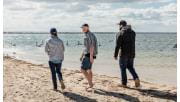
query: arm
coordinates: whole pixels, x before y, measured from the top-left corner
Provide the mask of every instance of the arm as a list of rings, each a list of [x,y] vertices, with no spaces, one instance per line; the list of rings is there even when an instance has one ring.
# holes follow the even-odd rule
[[[45,51],[49,56],[49,46],[47,42],[46,41],[45,47]]]
[[[94,61],[94,57],[93,59],[94,55],[94,50],[95,40],[94,42],[95,38],[93,40],[93,36],[90,36],[89,38],[90,50],[90,62],[93,63]]]
[[[81,61],[82,61],[84,56],[84,51],[81,55],[80,60]]]
[[[122,41],[122,37],[123,37],[121,33],[118,37],[117,35],[116,45],[114,55],[114,57],[116,60],[119,53],[119,51],[121,47]]]
[[[90,60],[92,64],[94,60],[93,55],[94,57],[94,47],[95,46],[91,45],[90,50]]]

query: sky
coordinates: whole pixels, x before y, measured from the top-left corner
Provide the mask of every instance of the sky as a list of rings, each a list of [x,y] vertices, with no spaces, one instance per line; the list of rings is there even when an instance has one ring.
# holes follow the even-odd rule
[[[80,32],[81,30],[80,26],[85,23],[89,23],[91,31],[96,32],[117,32],[119,28],[117,24],[121,20],[126,20],[128,24],[130,24],[135,31],[142,32],[176,32],[177,28],[177,9],[176,0],[4,0],[3,15],[3,31],[20,31],[48,32],[50,28],[55,27],[58,31],[63,32]]]

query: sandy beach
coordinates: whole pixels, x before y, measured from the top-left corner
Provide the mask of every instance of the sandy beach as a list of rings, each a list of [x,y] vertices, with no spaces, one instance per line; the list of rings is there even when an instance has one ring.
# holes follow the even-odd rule
[[[45,67],[46,66],[34,64],[19,60],[9,57],[4,57],[4,73],[3,77],[4,81],[3,86],[3,98],[4,102],[127,102],[172,102],[176,101],[177,93],[177,88],[172,86],[166,85],[159,85],[148,82],[141,82],[141,88],[135,88],[133,80],[128,80],[128,84],[129,88],[118,87],[118,84],[120,84],[120,80],[119,78],[102,75],[94,75],[94,82],[95,84],[93,92],[89,92],[85,91],[85,87],[87,86],[87,82],[81,73],[77,70],[71,70],[63,69],[62,71],[65,83],[67,88],[62,93],[59,86],[59,92],[52,91],[52,85],[50,72],[49,68]]]

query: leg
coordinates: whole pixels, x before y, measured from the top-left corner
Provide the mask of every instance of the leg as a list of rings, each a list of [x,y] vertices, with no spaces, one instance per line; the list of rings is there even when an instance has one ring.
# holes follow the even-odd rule
[[[129,60],[128,58],[128,63],[127,67],[129,71],[133,77],[133,78],[135,82],[135,86],[138,87],[140,86],[140,81],[138,76],[135,70],[134,65],[134,58],[130,58]]]
[[[61,69],[62,63],[58,63],[57,65],[56,63],[56,72],[58,76],[61,86],[61,90],[62,88],[64,91],[65,87],[62,76]]]
[[[49,65],[51,72],[53,85],[55,90],[57,90],[57,86],[56,77],[55,64],[49,61]]]
[[[56,64],[56,72],[60,81],[64,79],[62,77],[61,68],[62,64],[60,63],[58,64]]]
[[[129,71],[133,77],[134,80],[139,79],[139,78],[135,70],[134,65],[134,58],[129,58],[131,59],[128,59],[127,67]]]
[[[92,73],[91,69],[92,65],[90,61],[90,58],[89,57],[85,57],[82,62],[81,71],[83,73],[87,80],[89,85],[89,87],[85,89],[92,88],[93,87],[92,78]]]
[[[89,81],[89,86],[92,87],[93,87],[93,81],[92,83],[93,74],[91,69],[88,69],[87,71],[89,79],[88,83]]]
[[[81,70],[81,71],[84,75],[85,77],[88,81],[89,82],[88,72],[86,70],[82,69]]]
[[[127,58],[125,58],[121,57],[119,61],[119,63],[121,71],[122,85],[127,85],[127,76],[126,72],[127,64]]]

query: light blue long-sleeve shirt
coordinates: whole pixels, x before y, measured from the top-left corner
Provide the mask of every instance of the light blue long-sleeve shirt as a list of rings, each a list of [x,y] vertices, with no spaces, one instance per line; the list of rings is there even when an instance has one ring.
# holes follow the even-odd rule
[[[51,36],[51,38],[46,41],[45,50],[45,51],[48,55],[49,57],[49,61],[52,61],[54,63],[62,63],[62,62],[64,59],[64,53],[65,49],[64,46],[63,41],[56,36]]]

